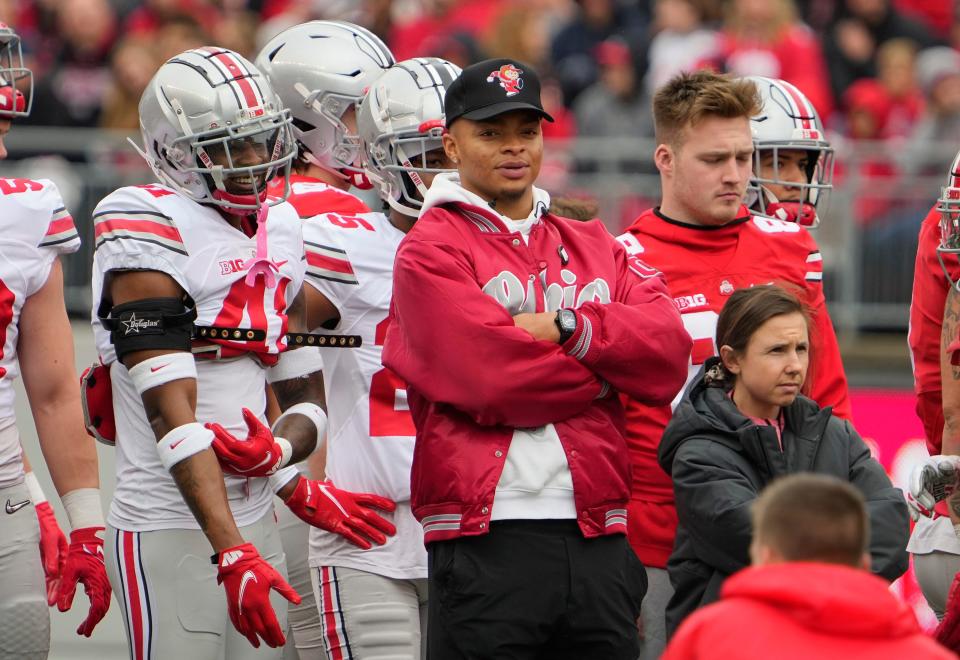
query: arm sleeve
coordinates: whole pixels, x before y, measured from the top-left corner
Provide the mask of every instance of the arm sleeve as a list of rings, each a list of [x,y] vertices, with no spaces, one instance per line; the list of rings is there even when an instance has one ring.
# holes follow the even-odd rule
[[[684,328],[678,309],[668,293],[662,274],[626,252],[621,243],[609,238],[619,274],[610,304],[587,302],[577,309],[578,330],[562,347],[566,352],[579,360],[616,389],[647,405],[662,405],[671,402],[683,386],[687,376],[692,341]]]
[[[909,558],[906,548],[910,532],[909,513],[901,490],[894,487],[880,463],[871,456],[869,449],[849,422],[841,420],[848,439],[850,465],[849,480],[864,496],[870,521],[870,549],[872,560],[872,572],[890,581],[895,580],[907,570]]]
[[[266,377],[268,384],[296,378],[304,378],[316,372],[322,372],[324,365],[321,351],[318,347],[305,346],[282,352],[276,364],[267,368]]]
[[[383,354],[383,363],[431,402],[449,404],[482,425],[505,425],[515,427],[539,427],[580,413],[607,390],[591,370],[564,352],[559,345],[536,340],[515,325],[507,309],[480,290],[467,257],[448,244],[407,239],[401,246],[395,262],[391,320]]]
[[[822,281],[823,270],[820,252],[812,238],[807,234],[807,253],[805,268],[805,287],[806,303],[811,313],[811,367],[809,396],[822,407],[831,406],[835,415],[844,419],[852,419],[852,413],[848,393],[848,386],[837,339],[829,314],[823,292]]]
[[[686,440],[676,453],[672,468],[672,473],[678,518],[692,539],[696,554],[701,561],[728,575],[750,565],[749,548],[752,537],[751,507],[758,494],[754,487],[728,454],[729,450],[718,448],[708,439],[700,440],[695,438]]]

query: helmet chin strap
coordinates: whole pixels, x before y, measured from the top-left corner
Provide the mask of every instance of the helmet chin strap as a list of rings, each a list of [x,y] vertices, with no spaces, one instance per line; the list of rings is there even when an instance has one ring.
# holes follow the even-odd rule
[[[781,220],[798,224],[805,227],[814,227],[819,223],[815,207],[811,203],[796,201],[788,201],[780,202],[772,192],[761,186],[761,197],[767,199],[763,205],[765,213],[769,216]]]
[[[361,190],[368,190],[373,188],[373,184],[367,176],[361,171],[354,172],[343,169],[334,168],[326,164],[322,163],[310,152],[304,151],[301,157],[311,164],[329,173],[335,177]]]
[[[344,172],[344,174],[348,174],[352,185],[356,188],[362,190],[369,190],[373,188],[373,184],[364,172],[359,171],[357,172]]]
[[[398,164],[406,170],[402,173],[407,176],[410,182],[414,185],[422,200],[426,198],[428,192],[428,188],[419,174],[414,167],[406,151],[401,145],[396,146],[396,153]],[[426,168],[426,147],[424,147],[420,155],[421,159],[421,165]]]
[[[265,186],[263,190],[253,194],[240,194],[230,193],[225,190],[217,189],[213,191],[212,196],[214,199],[226,203],[222,205],[218,205],[223,211],[232,215],[241,216],[246,216],[259,211],[257,208],[238,208],[240,206],[266,208],[267,191]]]

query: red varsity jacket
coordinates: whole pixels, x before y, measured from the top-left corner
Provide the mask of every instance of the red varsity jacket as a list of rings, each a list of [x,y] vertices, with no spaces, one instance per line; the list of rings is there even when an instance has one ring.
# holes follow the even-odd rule
[[[454,196],[437,200],[433,190],[417,224],[401,244],[396,257],[390,321],[382,361],[408,384],[408,401],[418,430],[411,476],[413,512],[423,526],[426,542],[487,533],[498,483],[514,429],[554,424],[569,463],[580,529],[586,537],[625,532],[630,472],[619,391],[653,406],[668,403],[684,382],[692,343],[660,274],[628,254],[599,221],[580,223],[544,213],[529,232],[529,246],[498,214]],[[537,340],[512,323],[518,313],[551,311],[561,308],[576,308],[579,330],[563,345]]]

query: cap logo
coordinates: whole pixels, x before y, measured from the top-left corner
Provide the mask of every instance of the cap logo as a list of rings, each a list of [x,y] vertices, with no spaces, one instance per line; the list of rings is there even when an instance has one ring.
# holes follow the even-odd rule
[[[490,73],[486,79],[488,83],[496,82],[505,90],[507,98],[517,95],[523,87],[523,81],[521,77],[523,71],[519,69],[512,64],[505,64],[498,69]]]

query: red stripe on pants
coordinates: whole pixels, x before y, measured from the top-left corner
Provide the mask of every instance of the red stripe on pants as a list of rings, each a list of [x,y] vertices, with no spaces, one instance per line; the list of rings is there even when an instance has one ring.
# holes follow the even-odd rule
[[[135,533],[123,531],[123,557],[126,576],[128,600],[130,608],[130,627],[133,637],[135,660],[145,660],[143,652],[143,619],[141,609],[140,592],[134,559],[133,542]]]
[[[345,660],[342,649],[343,643],[338,632],[336,613],[332,609],[333,598],[330,567],[321,567],[321,595],[324,606],[321,613],[324,618],[327,639],[328,641],[328,649],[332,655],[330,660]]]

